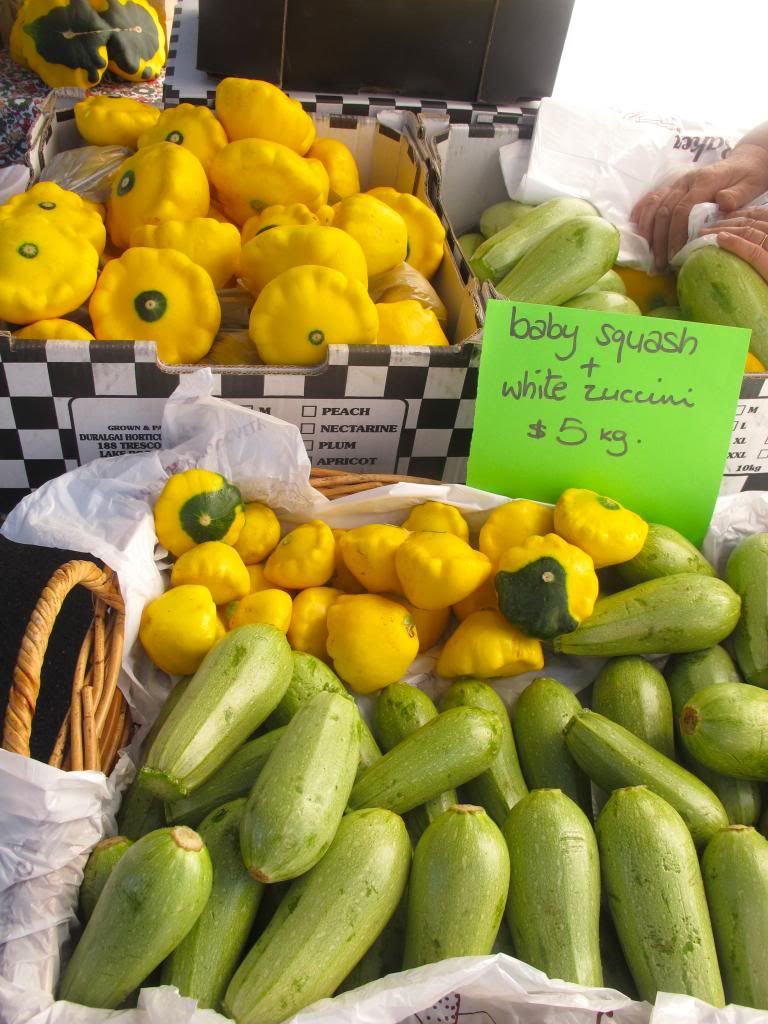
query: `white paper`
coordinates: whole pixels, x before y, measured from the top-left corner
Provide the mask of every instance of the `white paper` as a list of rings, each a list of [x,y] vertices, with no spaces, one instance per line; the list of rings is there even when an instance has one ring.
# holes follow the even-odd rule
[[[213,377],[207,369],[186,376],[167,404],[163,424],[164,451],[118,457],[87,465],[41,487],[22,502],[6,521],[2,532],[12,540],[80,550],[100,556],[118,571],[129,614],[121,687],[145,731],[157,715],[170,680],[149,664],[136,639],[142,605],[164,589],[164,561],[156,559],[151,505],[171,472],[197,464],[220,471],[239,485],[246,500],[263,500],[280,509],[283,528],[320,516],[334,526],[349,527],[373,521],[401,524],[412,507],[427,499],[445,500],[463,510],[474,537],[491,509],[508,499],[460,485],[421,485],[400,483],[329,502],[309,485],[309,463],[296,427],[210,396]],[[125,752],[109,780],[99,772],[65,772],[0,750],[0,1024],[99,1024],[120,1018],[121,1024],[216,1024],[224,1019],[210,1011],[200,1011],[167,986],[143,991],[137,1009],[117,1013],[53,1001],[61,951],[75,922],[77,892],[87,854],[103,835],[113,833],[119,795],[136,770]],[[302,1024],[341,1022],[360,1024],[463,1024],[463,1019],[495,1024],[594,1024],[606,1014],[622,1024],[647,1024],[650,1007],[606,990],[589,990],[546,979],[540,972],[502,954],[452,961],[393,976],[303,1011],[294,1019]],[[741,535],[768,527],[768,496],[753,492],[719,500],[705,551],[720,564]],[[578,692],[593,680],[601,660],[548,656],[545,671]],[[449,683],[433,675],[437,650],[420,655],[408,678],[436,697]],[[537,673],[493,682],[508,705]],[[685,1019],[694,1024],[752,1024],[751,1018],[701,1016],[698,1010]],[[364,712],[370,712],[372,698],[360,699]]]
[[[629,217],[634,206],[651,189],[666,183],[680,173],[718,161],[745,134],[740,128],[684,123],[678,118],[644,112],[624,112],[608,108],[594,108],[552,99],[542,99],[537,115],[528,169],[521,182],[516,187],[518,159],[512,145],[500,148],[501,168],[511,197],[528,203],[539,203],[557,196],[573,196],[590,201],[605,218],[619,229],[621,237],[618,263],[651,270],[651,257],[648,245],[634,230]]]

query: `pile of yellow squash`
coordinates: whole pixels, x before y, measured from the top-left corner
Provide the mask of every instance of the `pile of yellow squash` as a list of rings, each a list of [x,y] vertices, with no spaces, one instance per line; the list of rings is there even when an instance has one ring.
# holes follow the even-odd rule
[[[420,199],[387,186],[361,192],[357,165],[349,148],[333,138],[316,138],[315,123],[299,103],[268,82],[227,77],[217,87],[215,111],[188,103],[162,111],[138,100],[91,95],[74,107],[79,132],[89,145],[117,145],[136,150],[115,171],[105,209],[49,182],[40,183],[0,207],[0,319],[25,326],[16,337],[155,340],[164,363],[229,362],[311,365],[324,361],[328,344],[449,345],[444,329],[445,308],[429,283],[443,260],[445,232],[436,214]],[[253,299],[247,338],[213,347],[222,322],[218,290],[239,284]],[[93,334],[64,317],[87,302]]]
[[[554,508],[526,500],[512,500],[492,510],[472,547],[468,522],[455,506],[430,500],[413,508],[401,526],[374,523],[340,531],[317,519],[300,525],[283,535],[275,513],[261,502],[242,503],[239,490],[218,473],[196,468],[170,476],[153,509],[157,540],[174,558],[168,591],[144,607],[139,638],[151,661],[169,674],[193,674],[209,650],[228,630],[246,623],[268,623],[285,633],[292,647],[326,661],[356,694],[372,693],[402,678],[418,654],[442,644],[435,667],[439,677],[508,677],[543,668],[542,640],[573,629],[591,614],[600,589],[595,569],[629,560],[642,549],[649,529],[643,519],[614,501],[586,489],[566,489]]]

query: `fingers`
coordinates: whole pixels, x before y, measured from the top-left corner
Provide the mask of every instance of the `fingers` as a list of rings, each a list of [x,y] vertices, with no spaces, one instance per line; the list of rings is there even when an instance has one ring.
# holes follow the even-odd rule
[[[720,247],[740,257],[752,266],[764,279],[768,282],[768,250],[764,247],[768,242],[768,234],[757,229],[744,229],[753,233],[749,236],[727,232],[722,232],[716,237]]]
[[[768,222],[768,207],[745,207],[735,211],[727,218],[722,219],[719,223],[723,226],[733,224],[742,224],[752,222]]]
[[[676,184],[658,193],[659,200],[652,213],[648,211],[645,224],[646,232],[644,236],[650,243],[653,251],[655,264],[658,269],[666,267],[670,227],[675,209],[679,206],[689,192],[689,186],[687,177]]]
[[[666,250],[656,254],[657,266],[661,257],[666,262],[670,261],[673,257],[688,241],[688,229],[691,210],[698,204],[713,201],[717,184],[723,181],[723,164],[700,169],[695,182],[684,197],[680,200],[672,211],[669,221]]]

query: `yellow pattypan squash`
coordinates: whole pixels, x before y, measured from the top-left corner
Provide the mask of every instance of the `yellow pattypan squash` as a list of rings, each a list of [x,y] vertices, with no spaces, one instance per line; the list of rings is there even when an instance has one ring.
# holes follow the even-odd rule
[[[451,533],[457,536],[462,540],[468,542],[469,538],[469,526],[460,511],[454,506],[438,501],[428,501],[414,507],[402,525],[403,529],[412,532],[422,531]]]
[[[76,193],[64,189],[55,183],[46,181],[37,183],[24,193],[13,197],[0,207],[0,219],[27,213],[39,213],[49,218],[55,225],[63,230],[68,230],[91,243],[99,255],[103,252],[106,241],[106,230],[97,205],[84,200]]]
[[[331,205],[323,204],[317,208],[315,212],[318,219],[319,223],[325,226],[328,226],[332,224],[334,215],[334,209]]]
[[[453,605],[452,610],[458,620],[462,621],[474,612],[482,610],[498,610],[498,600],[493,576],[490,576],[483,584],[464,599]]]
[[[96,338],[100,340],[120,339],[156,341],[159,359],[167,364],[195,363],[206,355],[219,328],[221,316],[220,304],[209,274],[182,253],[172,249],[154,249],[137,247],[129,249],[119,258],[111,260],[103,270],[89,304],[89,311]]]
[[[180,556],[198,544],[215,540],[234,546],[245,523],[244,508],[239,490],[218,473],[203,469],[192,469],[174,474],[167,480],[153,510],[155,530],[159,542],[174,556]]]
[[[177,106],[164,110],[157,120],[144,131],[138,139],[138,149],[160,142],[168,142],[185,148],[198,158],[207,173],[215,153],[224,148],[229,141],[223,127],[208,107],[189,103],[182,103]]]
[[[320,161],[303,159],[291,149],[277,142],[254,138],[246,138],[229,144],[214,155],[209,168],[210,179],[216,190],[220,203],[229,217],[241,227],[253,214],[270,206],[302,203],[312,210],[326,202],[328,193],[328,175]]]
[[[479,538],[479,548],[496,566],[502,554],[509,548],[521,546],[530,536],[548,534],[554,532],[554,512],[551,507],[525,499],[518,499],[506,503],[492,510],[480,531]]]
[[[390,187],[376,187],[366,193],[385,203],[398,213],[406,223],[408,236],[408,248],[405,260],[428,280],[435,274],[443,259],[446,232],[435,212],[415,196],[400,192]]]
[[[492,568],[490,560],[482,553],[474,550],[467,543],[451,533],[419,532],[411,534],[397,550],[395,557],[396,568],[402,591],[409,601],[418,607],[426,609],[446,608],[462,600],[478,588],[490,575]]]
[[[287,635],[292,649],[311,654],[325,661],[329,659],[327,648],[327,618],[329,609],[342,594],[340,590],[330,587],[311,587],[303,590],[294,598],[292,616]]]
[[[409,536],[408,531],[399,527],[383,524],[370,524],[346,530],[339,542],[344,562],[352,574],[368,592],[383,593],[399,590],[400,584],[395,568],[395,553],[399,547]]]
[[[139,635],[142,645],[154,664],[167,673],[174,675],[189,675],[195,672],[208,652],[221,637],[223,628],[218,617],[216,605],[209,591],[202,585],[184,585],[172,589],[146,605],[141,616]]]
[[[139,137],[157,122],[161,115],[160,109],[148,103],[126,97],[115,97],[92,94],[74,105],[75,120],[79,133],[87,144],[102,146],[118,146],[131,149],[137,149]]]
[[[396,594],[386,594],[385,596],[403,606],[412,618],[417,631],[419,642],[419,654],[427,651],[436,645],[444,634],[449,622],[451,612],[451,608],[431,609],[431,610],[419,608],[414,605],[405,598]]]
[[[242,559],[233,546],[222,541],[212,540],[197,545],[180,556],[173,566],[171,574],[171,587],[187,584],[196,584],[204,586],[209,590],[216,604],[225,604],[248,594],[250,587],[250,577]]]
[[[329,584],[333,587],[350,594],[363,593],[365,589],[351,572],[344,559],[340,541],[342,536],[348,531],[334,527],[332,532],[336,542],[334,572]]]
[[[267,560],[264,570],[265,578],[275,586],[299,589],[314,586],[323,586],[330,578],[334,569],[335,540],[330,528],[320,520],[314,520],[297,527],[284,536]]]
[[[292,588],[279,587],[276,588],[275,584],[267,580],[264,571],[265,563],[260,564],[245,564],[249,574],[250,584],[249,593],[254,593],[262,590],[271,589],[284,589],[291,597],[295,592]]]
[[[238,272],[240,255],[240,236],[236,226],[205,217],[197,217],[190,220],[167,220],[160,224],[147,224],[135,228],[130,235],[130,247],[140,246],[158,249],[172,249],[183,253],[194,263],[208,272],[216,289],[224,288]]]
[[[215,201],[211,200],[208,211],[206,215],[209,218],[222,223],[232,223],[221,208],[217,205]]]
[[[415,625],[409,613],[401,604],[378,595],[342,595],[330,607],[327,617],[328,636],[327,649],[337,673],[355,693],[362,694],[374,692],[400,679],[418,653],[419,641]]]
[[[541,644],[538,640],[528,637],[507,622],[498,611],[480,610],[468,616],[447,640],[439,656],[435,669],[438,675],[444,678],[471,676],[486,678],[513,676],[542,669],[544,662]]]
[[[404,219],[386,204],[368,194],[358,194],[347,197],[334,206],[333,226],[345,231],[358,241],[365,254],[369,276],[383,273],[405,260],[407,248],[407,228]]]
[[[313,120],[306,112],[299,101],[290,97],[276,86],[266,81],[229,77],[222,80],[216,89],[215,110],[230,140],[253,139],[273,140],[301,155],[306,154],[315,139],[315,128]]]
[[[353,155],[345,144],[335,139],[329,138],[317,138],[306,155],[310,158],[318,159],[325,167],[329,177],[329,200],[334,202],[360,192],[360,182],[358,169]]]
[[[23,328],[13,331],[15,338],[46,340],[50,339],[57,340],[67,340],[88,341],[95,340],[93,335],[84,328],[70,320],[53,318],[35,322]]]
[[[275,227],[306,225],[319,225],[319,217],[301,202],[288,205],[276,205],[268,207],[248,219],[242,227],[241,236],[241,242],[244,247],[252,239],[261,233]]]
[[[346,233],[335,228],[316,225],[294,225],[276,227],[259,234],[243,246],[240,259],[240,273],[248,289],[256,295],[273,279],[288,269],[307,265],[329,267],[339,271],[352,280],[358,281],[363,287],[367,287],[367,271],[364,253],[356,241]]]
[[[611,498],[600,495],[588,489],[571,488],[562,493],[555,506],[554,515],[554,530],[561,536],[587,553],[592,559],[597,569],[627,561],[639,553],[645,543],[649,525],[639,516]]]
[[[71,231],[58,227],[54,219],[41,213],[20,212],[17,216],[0,218],[0,319],[23,324],[56,317],[72,312],[86,300],[94,287],[98,270],[98,255],[96,249],[86,240],[78,237]]]
[[[113,179],[107,206],[107,225],[110,238],[114,245],[124,249],[129,245],[132,231],[143,224],[158,224],[167,220],[185,220],[205,216],[211,203],[207,177],[200,161],[188,150],[171,143],[161,142],[141,149],[121,164]]]
[[[277,545],[280,539],[280,525],[276,515],[270,507],[260,502],[249,502],[245,507],[245,522],[242,530],[234,546],[244,561],[248,565],[259,563],[268,557]]]
[[[206,365],[240,366],[245,365],[257,365],[261,362],[246,330],[239,330],[220,334],[214,341],[209,351],[202,362]]]
[[[328,344],[374,344],[378,326],[376,310],[363,286],[337,270],[309,265],[286,270],[271,281],[262,289],[250,313],[249,334],[265,364],[313,365],[324,361]]]
[[[520,546],[509,548],[501,557],[495,579],[499,610],[506,619],[529,636],[546,639],[572,631],[592,613],[599,592],[599,583],[592,559],[580,548],[568,543],[554,533],[543,536],[531,536]]]
[[[414,298],[395,302],[377,303],[376,307],[379,320],[379,332],[376,340],[378,345],[447,346],[451,343],[444,333],[434,312],[424,307]]]
[[[230,629],[246,624],[269,624],[287,634],[292,618],[292,599],[285,590],[278,588],[269,588],[250,593],[234,603],[228,611],[228,625]]]

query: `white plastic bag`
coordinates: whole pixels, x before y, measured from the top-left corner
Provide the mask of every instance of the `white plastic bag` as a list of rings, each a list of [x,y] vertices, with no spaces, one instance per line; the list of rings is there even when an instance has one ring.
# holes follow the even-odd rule
[[[556,196],[569,195],[585,199],[594,204],[601,214],[619,229],[621,236],[619,263],[651,270],[649,246],[632,228],[630,214],[637,201],[651,189],[688,170],[718,161],[723,158],[745,133],[741,128],[688,123],[677,117],[641,112],[624,112],[608,108],[591,108],[554,99],[543,99],[538,110],[527,171],[520,181],[516,142],[500,150],[501,168],[511,197],[529,203],[539,203]]]
[[[136,636],[141,606],[163,588],[162,564],[155,561],[151,506],[169,473],[195,465],[218,470],[241,486],[245,500],[264,500],[278,508],[284,525],[321,516],[333,525],[348,527],[371,521],[402,523],[410,508],[428,498],[447,500],[461,508],[475,533],[491,509],[507,499],[458,485],[395,485],[329,502],[309,485],[309,463],[296,427],[210,396],[211,371],[200,370],[185,377],[165,408],[163,427],[164,451],[119,457],[89,464],[48,483],[24,500],[8,518],[2,532],[12,540],[87,551],[105,559],[118,572],[129,611],[124,669],[119,682],[137,721],[148,727],[161,706],[169,682],[137,650]],[[103,835],[114,833],[118,797],[135,772],[131,758],[124,753],[109,780],[96,771],[67,773],[0,750],[0,1024],[96,1024],[119,1019],[122,1024],[222,1024],[224,1018],[165,987],[143,990],[136,1010],[113,1012],[53,1001],[61,952],[75,919],[77,891],[88,852]],[[323,1000],[294,1017],[298,1024],[599,1024],[608,1018],[620,1024],[648,1024],[650,1007],[607,989],[586,989],[550,979],[522,962],[500,954],[449,961],[388,977],[333,1000]],[[768,497],[751,494],[724,499],[718,506],[717,552],[746,529],[768,528]],[[594,679],[599,660],[549,659],[546,669],[577,692]],[[435,695],[448,684],[434,676],[434,652],[426,652],[415,663],[410,679]],[[746,1011],[723,1017],[707,1007],[685,1018],[687,1024],[753,1024]],[[537,672],[494,683],[509,704]],[[668,997],[672,1013],[683,997]]]

